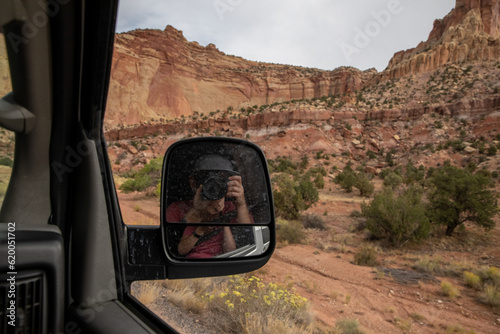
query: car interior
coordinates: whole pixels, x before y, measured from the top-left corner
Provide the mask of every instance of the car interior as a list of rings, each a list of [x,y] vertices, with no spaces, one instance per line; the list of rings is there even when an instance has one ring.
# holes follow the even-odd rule
[[[261,230],[266,228],[267,248],[255,256],[191,261],[169,257],[164,238],[167,226],[162,217],[161,226],[127,226],[123,223],[109,160],[103,126],[114,41],[117,1],[51,0],[5,0],[0,3],[0,31],[4,37],[9,61],[12,92],[0,99],[0,126],[16,134],[12,173],[0,213],[0,333],[173,333],[177,332],[131,295],[130,286],[136,280],[176,279],[234,274],[257,269],[269,260],[275,245],[275,230],[271,188],[265,158],[259,155],[259,166],[248,167],[248,173],[263,173],[265,182],[254,192],[267,200],[265,218],[259,225]],[[201,138],[191,146],[194,152],[208,139]]]

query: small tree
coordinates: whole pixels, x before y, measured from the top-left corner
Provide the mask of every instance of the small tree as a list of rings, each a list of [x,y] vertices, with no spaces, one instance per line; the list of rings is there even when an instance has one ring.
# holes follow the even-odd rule
[[[374,191],[374,185],[367,174],[363,172],[361,172],[356,175],[356,182],[354,186],[360,191],[360,195],[366,197],[368,197],[372,195]]]
[[[490,229],[494,227],[495,223],[492,219],[494,215],[498,213],[496,195],[494,191],[490,190],[494,185],[489,174],[479,171],[474,174],[468,169],[461,169],[451,165],[448,161],[444,166],[434,172],[429,182],[434,186],[429,195],[429,210],[432,221],[446,226],[446,235],[451,236],[456,228],[467,221],[472,222],[486,229]]]
[[[352,188],[355,186],[356,182],[356,174],[352,169],[350,164],[347,164],[344,168],[342,172],[337,175],[334,180],[334,182],[340,185],[342,189],[346,190],[348,192],[352,192]]]
[[[425,176],[425,169],[423,165],[422,165],[418,168],[414,166],[411,160],[409,160],[406,166],[406,171],[404,180],[407,185],[410,185],[416,183],[422,184]]]
[[[397,187],[403,183],[403,178],[399,175],[393,172],[389,172],[384,178],[383,184],[386,186],[390,187],[393,189]]]
[[[429,220],[426,215],[425,207],[421,201],[422,195],[422,188],[410,187],[400,196],[396,196],[391,188],[385,188],[381,193],[377,194],[369,205],[362,203],[361,208],[362,216],[366,218],[367,228],[375,238],[385,238],[393,245],[398,246],[409,240],[419,240],[428,236],[430,228]]]
[[[313,204],[318,201],[319,195],[317,190],[312,182],[306,179],[302,179],[298,181],[293,178],[293,176],[287,173],[283,173],[275,177],[275,187],[273,190],[274,203],[278,214],[285,219],[295,219],[299,217],[300,213],[308,208]]]
[[[325,184],[323,176],[321,173],[317,173],[315,178],[314,181],[315,186],[319,189],[323,189]]]

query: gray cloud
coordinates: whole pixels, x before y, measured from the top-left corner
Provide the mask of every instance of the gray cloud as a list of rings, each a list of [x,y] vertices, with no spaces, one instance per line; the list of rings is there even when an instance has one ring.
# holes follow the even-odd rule
[[[223,52],[251,60],[329,69],[333,69],[342,66],[353,66],[362,70],[374,67],[379,71],[383,70],[395,52],[413,47],[427,38],[435,19],[443,18],[454,6],[456,0],[343,0],[178,0],[122,0],[119,7],[117,31],[121,32],[139,28],[163,29],[169,24],[182,31],[187,39],[205,45],[213,42]]]

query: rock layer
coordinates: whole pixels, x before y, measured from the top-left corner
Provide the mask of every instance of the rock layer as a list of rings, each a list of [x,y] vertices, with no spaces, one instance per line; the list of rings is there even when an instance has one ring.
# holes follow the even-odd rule
[[[108,122],[119,124],[135,124],[152,119],[157,120],[161,118],[170,119],[195,113],[208,113],[219,109],[224,110],[230,106],[236,109],[249,106],[269,104],[296,99],[308,99],[321,96],[341,94],[357,90],[376,73],[372,70],[363,72],[354,68],[342,67],[332,71],[325,71],[292,66],[261,63],[248,61],[238,57],[227,55],[220,51],[212,44],[204,47],[195,42],[187,42],[181,31],[169,26],[164,31],[156,30],[137,30],[116,35],[107,114]]]
[[[421,43],[415,48],[396,53],[390,61],[388,67],[380,76],[384,79],[395,79],[411,74],[415,74],[432,71],[446,64],[496,60],[500,60],[500,0],[457,0],[455,8],[442,20],[436,20],[427,41]]]

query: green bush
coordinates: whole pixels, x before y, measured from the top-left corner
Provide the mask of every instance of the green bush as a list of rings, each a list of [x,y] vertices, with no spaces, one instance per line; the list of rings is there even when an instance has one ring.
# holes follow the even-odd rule
[[[355,186],[356,182],[356,174],[352,168],[350,164],[347,164],[341,173],[340,173],[335,177],[334,182],[340,185],[341,188],[348,192],[352,192],[352,188]]]
[[[425,169],[423,165],[422,166],[421,164],[419,168],[416,168],[413,164],[411,160],[406,164],[405,183],[408,185],[417,183],[422,184],[423,181],[425,177]]]
[[[494,286],[498,288],[500,288],[500,269],[496,267],[486,267],[479,269],[477,273],[480,278],[482,283],[485,285],[489,285]]]
[[[148,189],[153,187],[157,188],[158,183],[160,182],[161,176],[161,172],[163,157],[160,156],[152,160],[148,163],[140,170],[134,173],[120,186],[120,190],[121,190],[125,193],[136,191],[144,191]]]
[[[426,210],[421,200],[422,194],[421,190],[412,186],[404,192],[401,196],[396,196],[390,188],[385,188],[381,193],[377,194],[369,205],[362,203],[361,208],[362,214],[366,219],[367,228],[375,238],[386,238],[393,245],[398,246],[409,240],[418,240],[428,237],[430,226],[429,220],[426,215]]]
[[[491,143],[488,149],[487,154],[489,156],[494,156],[496,155],[498,150],[497,147],[492,144]]]
[[[304,243],[306,237],[305,232],[302,225],[299,221],[294,220],[290,221],[286,220],[278,220],[277,223],[278,226],[277,231],[277,240],[280,242],[285,242],[288,244],[299,244]]]
[[[346,334],[364,334],[365,332],[360,329],[359,328],[359,324],[357,320],[355,319],[344,319],[336,321],[334,329],[335,333]]]
[[[480,301],[485,304],[494,307],[500,307],[500,291],[495,286],[486,285],[482,293],[480,293],[479,298]]]
[[[323,176],[321,173],[318,173],[315,178],[314,181],[314,185],[319,189],[323,189],[325,184]]]
[[[275,172],[280,173],[284,172],[291,173],[296,173],[297,167],[297,165],[291,161],[292,160],[288,157],[282,157],[278,156],[275,160],[268,160],[268,164],[272,167],[272,171]]]
[[[368,150],[367,153],[367,157],[370,159],[375,159],[377,158],[377,154],[374,152],[370,150]]]
[[[384,178],[383,184],[386,186],[390,187],[393,189],[397,187],[403,183],[403,178],[399,175],[393,172],[389,172]]]
[[[354,264],[361,266],[364,266],[373,267],[378,265],[377,257],[377,253],[375,249],[371,247],[362,247],[359,252],[357,252],[354,256]]]
[[[13,166],[13,160],[8,157],[4,156],[2,157],[0,157],[0,165],[11,167]]]
[[[291,175],[287,173],[283,173],[273,178],[274,184],[273,194],[275,207],[277,214],[286,219],[297,219],[302,211],[303,211],[319,200],[319,194],[313,183],[306,178],[304,178],[297,180]]]
[[[355,187],[360,191],[360,195],[363,196],[368,197],[372,195],[374,191],[374,185],[367,174],[363,172],[361,172],[356,175],[356,181],[354,187]]]

